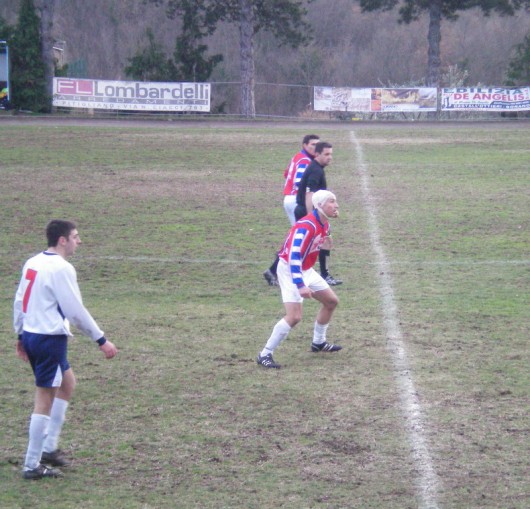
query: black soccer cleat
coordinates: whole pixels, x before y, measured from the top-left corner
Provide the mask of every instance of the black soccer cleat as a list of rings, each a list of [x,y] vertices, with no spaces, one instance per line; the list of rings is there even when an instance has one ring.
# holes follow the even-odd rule
[[[342,349],[342,346],[333,344],[327,342],[323,342],[325,343],[319,344],[312,343],[311,346],[311,351],[315,353],[320,352],[334,352],[338,351]]]
[[[63,451],[59,449],[51,452],[43,452],[41,458],[41,462],[47,466],[56,467],[66,467],[70,465],[70,462],[66,458]]]
[[[275,362],[272,357],[272,353],[265,356],[260,356],[262,355],[258,354],[257,361],[258,364],[266,368],[280,369],[281,365]]]
[[[276,275],[272,273],[271,269],[267,269],[263,274],[263,276],[267,282],[269,286],[278,286],[278,281]]]
[[[332,276],[329,274],[323,279],[331,286],[337,286],[342,284],[343,282],[342,280],[336,279]]]
[[[45,465],[39,464],[36,468],[22,471],[23,478],[29,480],[38,480],[47,477],[55,478],[62,477],[63,473],[57,469],[46,467]]]

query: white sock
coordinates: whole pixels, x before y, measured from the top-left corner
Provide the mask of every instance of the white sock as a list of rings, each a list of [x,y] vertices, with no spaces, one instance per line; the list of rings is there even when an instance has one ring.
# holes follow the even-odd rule
[[[326,335],[329,324],[320,324],[316,321],[314,326],[314,330],[313,343],[318,344],[322,344],[327,341],[326,340]]]
[[[24,465],[24,469],[28,470],[36,468],[40,463],[43,445],[46,435],[46,430],[51,417],[46,415],[36,414],[32,414],[31,416],[29,428],[29,442]]]
[[[50,419],[47,436],[44,442],[43,451],[48,452],[54,452],[58,447],[59,437],[65,420],[65,416],[68,405],[68,401],[55,397],[50,414]]]
[[[263,356],[262,357],[274,352],[274,351],[288,335],[291,329],[291,328],[283,317],[274,327],[272,333],[260,355]]]

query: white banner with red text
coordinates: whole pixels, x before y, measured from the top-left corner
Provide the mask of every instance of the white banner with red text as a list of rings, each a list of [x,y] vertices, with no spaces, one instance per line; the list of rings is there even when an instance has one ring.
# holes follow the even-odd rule
[[[519,111],[530,110],[530,87],[512,87],[508,88],[494,87],[480,87],[476,88],[468,87],[461,87],[457,88],[443,88],[441,94],[441,110],[488,110],[497,111],[501,110],[514,111]]]
[[[210,112],[211,87],[210,83],[174,83],[123,81],[114,81],[91,79],[77,79],[60,77],[53,80],[53,106],[58,107],[81,108],[115,110],[152,111],[199,112]]]

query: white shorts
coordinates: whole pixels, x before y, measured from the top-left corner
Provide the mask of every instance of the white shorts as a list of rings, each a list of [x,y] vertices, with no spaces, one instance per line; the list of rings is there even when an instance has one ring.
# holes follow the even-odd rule
[[[287,195],[285,196],[284,197],[284,209],[286,213],[291,224],[291,226],[295,224],[296,221],[294,211],[296,207],[296,195]]]
[[[289,266],[283,259],[280,258],[277,269],[277,277],[282,296],[282,301],[285,303],[302,303],[304,299],[300,295],[298,288],[292,281],[292,278]],[[321,276],[321,275],[312,268],[301,272],[305,285],[313,291],[321,291],[330,288],[328,284]]]

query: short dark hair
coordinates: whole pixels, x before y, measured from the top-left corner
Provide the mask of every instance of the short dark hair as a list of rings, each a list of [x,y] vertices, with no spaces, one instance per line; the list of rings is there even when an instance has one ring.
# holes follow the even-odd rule
[[[309,144],[308,143],[312,140],[319,140],[320,138],[318,135],[314,134],[307,134],[309,135],[305,135],[303,139],[303,145]]]
[[[77,228],[76,224],[71,221],[61,220],[51,220],[48,224],[46,228],[46,235],[48,243],[48,247],[57,247],[60,237],[68,238],[70,234],[73,230]]]
[[[315,152],[319,154],[322,153],[324,149],[328,148],[332,148],[332,146],[330,143],[322,141],[323,142],[318,142],[315,147]]]

